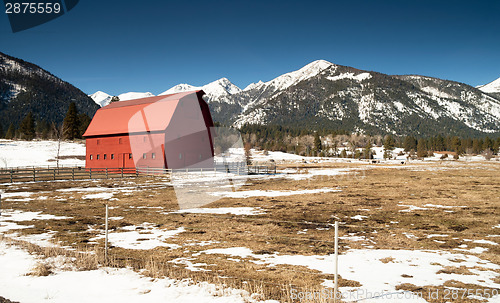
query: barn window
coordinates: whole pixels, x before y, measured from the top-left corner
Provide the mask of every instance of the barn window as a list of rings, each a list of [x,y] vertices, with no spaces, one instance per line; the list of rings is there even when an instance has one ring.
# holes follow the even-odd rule
[[[91,154],[89,158],[91,159],[89,160],[93,160],[93,155]]]
[[[98,160],[100,159],[100,155],[98,153],[96,156],[97,161]]]
[[[202,154],[199,154],[199,160],[203,159],[202,158]]]
[[[100,143],[100,140],[98,138],[97,140],[97,145],[101,144]]]
[[[182,159],[182,153],[179,153],[179,159]]]
[[[132,153],[129,153],[129,159],[132,159],[133,158]]]
[[[154,153],[152,153],[152,159],[155,159],[156,158],[156,154]]]
[[[113,161],[114,157],[114,154],[111,154],[111,158]]]
[[[118,142],[119,140],[119,142],[117,143],[122,144],[122,138],[119,138]]]
[[[103,159],[106,160],[107,158],[107,154],[104,154],[104,155]]]
[[[143,153],[143,159],[147,159],[147,154],[145,153]]]

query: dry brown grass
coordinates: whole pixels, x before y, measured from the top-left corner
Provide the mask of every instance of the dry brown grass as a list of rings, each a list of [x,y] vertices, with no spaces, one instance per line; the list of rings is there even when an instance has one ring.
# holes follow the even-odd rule
[[[97,246],[89,244],[88,239],[93,237],[103,228],[104,218],[103,200],[83,199],[84,194],[57,190],[75,187],[131,187],[137,190],[131,195],[125,192],[115,194],[118,201],[110,201],[110,215],[125,219],[110,222],[110,230],[117,233],[125,226],[150,222],[163,229],[185,227],[187,231],[169,240],[169,243],[181,245],[181,249],[158,248],[145,251],[111,247],[108,265],[119,267],[129,266],[152,277],[190,278],[194,282],[205,281],[248,290],[266,298],[280,299],[287,302],[291,286],[305,290],[320,290],[322,281],[333,277],[304,267],[280,265],[272,268],[256,263],[250,258],[244,258],[239,262],[229,260],[223,255],[198,254],[193,262],[209,264],[200,267],[211,271],[205,272],[191,272],[182,265],[171,263],[176,258],[192,258],[196,254],[210,248],[247,247],[258,253],[269,253],[311,255],[333,254],[333,223],[337,220],[344,222],[340,230],[340,236],[365,236],[365,241],[340,240],[341,254],[349,248],[362,249],[371,246],[378,249],[412,249],[451,250],[465,243],[472,249],[471,242],[463,241],[483,239],[487,234],[499,234],[500,230],[491,228],[500,223],[500,180],[498,163],[469,165],[454,164],[446,169],[433,171],[414,166],[387,168],[382,166],[348,175],[321,177],[298,181],[286,179],[255,179],[245,185],[242,190],[293,190],[329,187],[342,189],[341,192],[279,197],[252,197],[244,199],[223,198],[207,207],[233,207],[242,206],[259,207],[265,210],[266,214],[255,216],[192,214],[164,214],[178,208],[174,191],[170,186],[162,185],[158,178],[146,177],[135,179],[20,184],[9,190],[38,192],[32,202],[3,201],[3,207],[73,217],[65,220],[49,220],[19,223],[35,225],[35,228],[19,230],[22,234],[41,233],[51,230],[57,232],[56,237],[59,244],[74,247],[80,251],[91,250],[77,256],[62,249],[53,248],[40,253],[48,256],[67,253],[76,258],[77,269],[94,269],[105,264],[100,241]],[[500,245],[490,247],[480,257],[500,265]],[[467,274],[457,261],[457,267],[443,269],[443,273]],[[359,286],[358,282],[340,279],[340,286]],[[328,166],[359,168],[363,165],[342,163]],[[302,170],[322,168],[320,165],[299,165]],[[407,212],[400,212],[408,208],[400,205],[411,205],[423,208]],[[216,241],[208,246],[190,245],[203,241]],[[361,221],[350,218],[360,214],[368,217]],[[425,167],[441,169],[440,164],[430,164]],[[430,234],[444,234],[449,236],[429,238]],[[428,204],[448,206],[453,208],[428,207]],[[382,263],[393,262],[392,258],[383,258]],[[306,228],[307,234],[297,234]],[[37,197],[47,197],[44,201]],[[488,238],[498,242],[498,238]]]
[[[442,273],[446,274],[450,274],[469,275],[477,275],[473,273],[465,266],[455,267],[451,266],[447,266],[437,272],[435,273],[438,274]]]
[[[51,274],[52,272],[52,267],[48,264],[45,262],[38,262],[33,268],[27,275],[36,276],[47,276]]]

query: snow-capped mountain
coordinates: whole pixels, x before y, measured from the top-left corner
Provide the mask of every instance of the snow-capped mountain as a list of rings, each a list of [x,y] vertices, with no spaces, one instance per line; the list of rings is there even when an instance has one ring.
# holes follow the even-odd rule
[[[479,86],[477,86],[477,88],[484,92],[489,93],[500,93],[500,78],[497,79],[487,84]]]
[[[110,103],[112,96],[106,93],[101,91],[98,91],[93,94],[89,95],[100,107],[102,107]]]
[[[158,95],[165,95],[183,92],[192,91],[201,89],[201,87],[199,87],[187,84],[181,83],[163,92]]]
[[[113,96],[101,91],[98,91],[93,94],[89,95],[94,101],[96,103],[101,107],[103,107],[109,104],[110,103]],[[149,97],[153,96],[155,95],[149,92],[142,93],[144,92],[127,92],[129,93],[125,93],[118,95],[119,100],[122,101],[137,99]]]
[[[477,88],[484,92],[489,94],[497,98],[498,99],[500,99],[500,78],[497,79],[487,84],[479,86],[477,86]]]
[[[285,89],[301,81],[303,81],[315,76],[323,70],[329,67],[334,66],[334,64],[324,60],[318,60],[310,63],[298,70],[284,74],[267,82],[260,81],[257,83],[253,83],[247,86],[244,90],[248,91],[265,87],[272,88],[276,91]]]
[[[160,95],[164,95],[181,92],[196,90],[203,90],[206,94],[208,98],[209,102],[214,101],[228,100],[227,98],[232,95],[241,92],[241,89],[232,83],[226,78],[222,78],[200,87],[187,84],[179,84],[160,94]]]
[[[462,83],[423,76],[411,75],[400,76],[360,70],[352,67],[337,65],[324,60],[317,60],[297,70],[284,74],[266,82],[260,81],[249,85],[242,90],[225,78],[220,79],[203,86],[196,86],[180,83],[159,95],[202,89],[208,96],[208,101],[214,121],[241,127],[246,124],[278,125],[299,128],[313,129],[317,128],[376,133],[391,133],[399,135],[416,135],[455,134],[465,136],[485,134],[500,134],[500,93],[496,93],[500,79],[486,85],[476,88]]]
[[[270,81],[252,84],[240,92],[231,96],[227,101],[209,103],[214,120],[240,127],[246,124],[271,124],[302,128],[320,128],[379,133],[426,135],[433,135],[437,133],[453,133],[463,135],[476,135],[480,133],[500,133],[500,100],[466,84],[422,76],[394,76],[373,72],[359,70],[351,67],[337,65],[320,59],[296,71],[280,76]]]
[[[119,100],[122,101],[137,99],[155,96],[155,95],[149,92],[128,92],[126,93],[125,93],[118,95]]]

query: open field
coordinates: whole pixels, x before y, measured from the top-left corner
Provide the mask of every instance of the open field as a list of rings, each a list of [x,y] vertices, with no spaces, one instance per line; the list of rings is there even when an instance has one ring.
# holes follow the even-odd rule
[[[347,296],[361,290],[386,293],[406,290],[422,294],[423,298],[414,298],[414,302],[487,302],[478,296],[461,294],[468,288],[476,294],[500,289],[500,162],[446,162],[404,164],[403,165],[348,163],[333,163],[280,165],[280,175],[251,177],[238,191],[218,194],[220,199],[202,208],[180,211],[171,181],[160,177],[143,177],[127,179],[25,183],[0,185],[3,191],[0,229],[5,238],[37,244],[23,246],[42,255],[59,251],[78,261],[82,252],[95,251],[95,261],[85,263],[85,270],[103,266],[104,220],[104,202],[110,205],[110,258],[108,265],[114,267],[130,267],[148,276],[205,281],[247,290],[254,295],[253,300],[273,299],[288,303],[299,291],[321,291],[333,286],[333,223],[340,220],[340,290]],[[387,298],[380,298],[374,302],[398,302]],[[451,291],[458,289],[460,297],[452,298]],[[427,296],[432,292],[440,294],[435,299]],[[326,298],[318,298],[309,301],[326,302]],[[16,301],[15,297],[1,293],[7,298]],[[353,298],[371,297],[365,293]],[[488,301],[499,302],[499,296]]]

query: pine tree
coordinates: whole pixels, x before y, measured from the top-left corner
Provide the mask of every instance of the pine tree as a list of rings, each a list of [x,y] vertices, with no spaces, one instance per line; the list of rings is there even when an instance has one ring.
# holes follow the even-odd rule
[[[318,132],[316,132],[314,136],[314,145],[316,153],[320,153],[322,150],[322,145],[320,137]]]
[[[1,123],[0,124],[0,138],[3,138],[4,134],[3,127]]]
[[[48,139],[51,127],[48,121],[46,120],[44,120],[41,122],[42,126],[40,127],[41,131],[41,137],[44,139]]]
[[[385,137],[384,144],[384,159],[388,158],[392,158],[392,153],[390,152],[394,149],[395,145],[395,142],[393,137],[391,136],[393,135],[388,135]]]
[[[79,125],[79,137],[82,137],[89,125],[91,121],[91,118],[87,115],[85,113],[81,113],[83,114],[78,115]]]
[[[35,128],[35,120],[34,120],[32,112],[29,112],[22,121],[20,125],[19,130],[23,139],[27,140],[31,140],[35,138],[35,133],[36,135]]]
[[[435,150],[440,151],[444,151],[445,149],[445,143],[444,138],[440,135],[437,136],[435,143]]]
[[[9,127],[5,135],[5,138],[8,139],[13,139],[15,135],[15,128],[12,122],[9,126]]]
[[[373,156],[371,148],[371,144],[369,141],[365,147],[363,151],[363,155],[365,159],[371,159]]]
[[[483,142],[482,150],[484,151],[489,150],[493,150],[493,141],[488,137],[486,137]]]
[[[387,150],[393,150],[395,147],[395,141],[392,135],[388,135],[385,137],[384,144],[384,149]]]
[[[481,152],[482,146],[480,146],[480,144],[479,139],[473,139],[472,148],[472,152],[475,154],[479,154]]]
[[[498,138],[494,141],[493,149],[493,153],[495,154],[498,154],[499,153],[500,143],[500,137]]]
[[[460,138],[456,137],[453,137],[451,142],[451,146],[454,152],[456,152],[457,156],[459,154],[461,154],[461,142]]]
[[[80,138],[80,134],[78,114],[76,106],[74,102],[72,102],[69,107],[68,111],[65,118],[64,119],[63,124],[63,128],[64,136],[66,139],[73,140],[76,138]]]
[[[417,150],[417,157],[422,158],[426,157],[428,156],[427,151],[425,139],[420,139],[419,141],[418,139]]]
[[[416,151],[417,149],[417,141],[414,137],[410,136],[406,136],[408,137],[405,137],[403,145],[404,147],[405,152]]]

